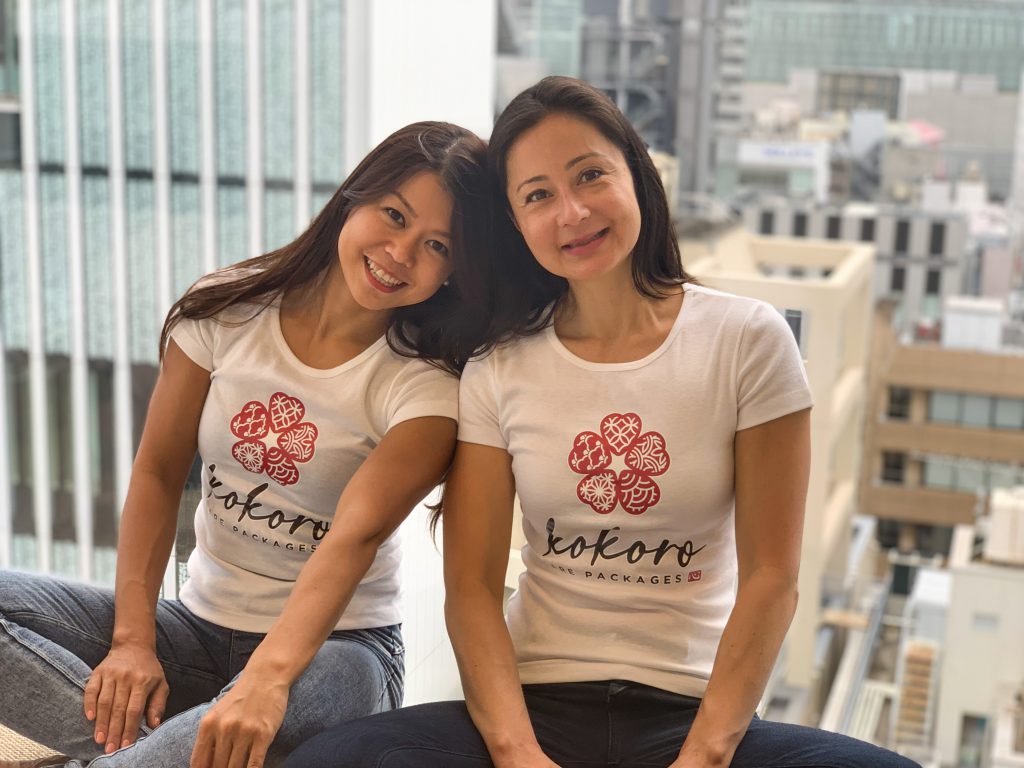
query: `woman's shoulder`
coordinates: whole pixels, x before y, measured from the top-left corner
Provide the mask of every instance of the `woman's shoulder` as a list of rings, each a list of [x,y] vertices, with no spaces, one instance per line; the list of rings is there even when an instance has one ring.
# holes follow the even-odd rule
[[[704,285],[688,284],[685,289],[686,296],[683,303],[689,302],[688,313],[701,316],[697,321],[713,322],[717,325],[729,325],[741,328],[745,326],[755,317],[769,312],[778,314],[775,308],[764,300],[732,293]]]

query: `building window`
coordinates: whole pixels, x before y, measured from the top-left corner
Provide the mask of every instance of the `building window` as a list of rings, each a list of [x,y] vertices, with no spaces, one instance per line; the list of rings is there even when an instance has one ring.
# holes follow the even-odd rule
[[[999,397],[995,398],[993,426],[998,429],[1020,430],[1024,428],[1024,400]]]
[[[987,428],[991,426],[992,398],[980,395],[964,394],[962,398],[962,424],[969,427],[982,428]]]
[[[936,296],[940,294],[941,290],[941,283],[942,273],[941,269],[933,269],[935,268],[927,270],[925,292],[927,295]]]
[[[761,234],[773,235],[774,229],[774,212],[770,210],[762,210],[760,216],[760,223],[759,230]]]
[[[835,215],[831,215],[827,217],[826,224],[826,238],[835,240],[840,238],[840,228],[841,220],[839,216]]]
[[[871,218],[865,218],[860,220],[860,232],[859,239],[863,242],[874,242],[875,238],[875,219]]]
[[[910,415],[910,406],[911,394],[910,389],[902,387],[889,387],[889,398],[887,414],[888,419],[901,420],[907,420]]]
[[[960,395],[954,392],[934,391],[929,394],[929,421],[958,424],[960,420]]]
[[[944,252],[945,231],[946,227],[945,222],[933,222],[930,227],[929,240],[929,255],[936,256],[942,256]]]
[[[906,453],[885,451],[883,456],[882,479],[884,483],[903,485],[906,461]]]
[[[902,219],[897,221],[894,242],[894,253],[899,254],[907,254],[909,249],[910,221]]]
[[[950,490],[955,486],[955,466],[952,460],[941,457],[930,457],[924,462],[923,473],[923,484],[929,488]]]
[[[890,287],[891,293],[901,293],[904,291],[906,270],[905,266],[899,265],[892,266]]]
[[[792,234],[796,237],[805,237],[807,233],[808,217],[806,213],[802,212],[794,213]]]

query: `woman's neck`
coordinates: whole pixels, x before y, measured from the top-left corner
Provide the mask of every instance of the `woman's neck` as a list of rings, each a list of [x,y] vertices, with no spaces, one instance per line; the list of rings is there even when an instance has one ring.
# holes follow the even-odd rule
[[[288,344],[300,359],[315,367],[333,367],[355,356],[375,342],[386,332],[391,315],[390,311],[370,311],[357,303],[346,285],[339,267],[334,266],[321,279],[287,291],[282,298],[280,311],[282,331]]]
[[[555,312],[555,332],[566,347],[579,357],[594,362],[628,362],[641,359],[659,347],[672,329],[681,307],[683,292],[681,287],[662,299],[650,298],[639,293],[630,280],[628,286],[601,284],[589,281],[583,284],[571,284],[569,291]]]

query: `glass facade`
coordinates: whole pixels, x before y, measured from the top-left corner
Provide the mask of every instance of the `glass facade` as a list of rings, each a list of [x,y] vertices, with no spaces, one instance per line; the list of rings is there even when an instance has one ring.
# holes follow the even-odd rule
[[[898,69],[951,70],[967,74],[994,75],[1002,91],[1017,91],[1024,62],[1024,14],[1019,4],[992,0],[888,0],[750,0],[746,68],[748,80],[786,82],[792,69],[856,69],[887,70]]]
[[[302,137],[308,145],[310,216],[332,195],[344,175],[344,4],[326,1],[263,0],[254,6],[242,0],[177,0],[161,5],[93,0],[34,0],[28,3],[0,0],[0,97],[31,87],[33,113],[16,115],[15,126],[35,136],[34,156],[11,162],[7,134],[0,170],[0,343],[3,381],[0,457],[7,471],[0,473],[0,520],[8,521],[9,544],[0,554],[0,565],[45,569],[107,583],[112,582],[120,486],[130,467],[118,465],[117,444],[137,445],[157,370],[158,339],[168,298],[176,298],[206,270],[205,233],[215,231],[213,263],[222,266],[246,258],[253,183],[262,202],[264,249],[280,246],[297,235],[296,147]],[[212,151],[204,151],[203,61],[212,66]],[[213,179],[213,221],[204,212],[201,179]],[[298,99],[294,86],[301,66],[307,66],[310,94]],[[32,40],[18,41],[18,10],[26,10]],[[130,383],[129,402],[116,401],[118,370]],[[112,166],[112,142],[122,135],[123,165]],[[250,165],[251,136],[260,139],[258,174]],[[118,13],[119,40],[108,37],[112,9]],[[117,328],[117,309],[128,317],[128,329]],[[89,531],[75,512],[88,508]],[[85,557],[81,541],[94,543],[91,559]],[[250,35],[253,6],[260,35]],[[258,108],[248,100],[254,86],[260,95]],[[295,135],[299,124],[309,125],[307,137]],[[305,103],[309,112],[299,121],[296,111]],[[155,87],[156,73],[165,73],[163,87]],[[308,29],[307,40],[295,39],[299,28]],[[85,316],[73,314],[79,296]],[[78,104],[69,115],[69,90]],[[41,334],[34,330],[33,317],[41,318]],[[310,15],[301,28],[296,12]],[[114,256],[123,246],[125,267]],[[27,70],[19,56],[32,56]]]

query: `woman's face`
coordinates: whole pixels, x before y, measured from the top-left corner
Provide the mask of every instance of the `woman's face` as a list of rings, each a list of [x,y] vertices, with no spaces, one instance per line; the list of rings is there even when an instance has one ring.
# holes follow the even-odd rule
[[[436,173],[424,171],[411,177],[392,192],[373,202],[361,205],[351,211],[338,237],[338,256],[345,282],[358,304],[369,310],[388,310],[425,301],[436,292],[452,271],[450,226],[453,206],[451,196],[444,190]]]
[[[630,256],[639,236],[641,220],[631,172],[620,149],[589,123],[564,114],[553,114],[524,133],[512,146],[507,157],[507,194],[514,220],[537,261],[547,270],[572,282],[590,280],[609,276],[630,279]]]

